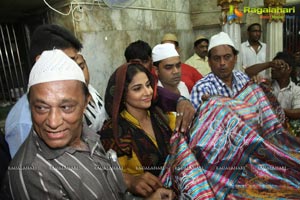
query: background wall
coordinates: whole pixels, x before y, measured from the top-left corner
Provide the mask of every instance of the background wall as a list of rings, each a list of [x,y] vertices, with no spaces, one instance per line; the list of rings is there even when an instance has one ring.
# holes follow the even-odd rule
[[[156,0],[137,0],[130,6],[123,9],[112,9],[107,7],[101,3],[92,4],[87,2],[83,2],[79,4],[73,4],[57,6],[59,11],[63,13],[67,13],[72,10],[71,14],[66,16],[60,14],[54,11],[49,11],[50,21],[64,26],[73,31],[82,42],[84,47],[82,52],[86,59],[88,64],[91,76],[91,82],[103,97],[104,96],[106,85],[109,77],[116,68],[125,62],[124,53],[125,48],[132,42],[140,39],[149,43],[151,47],[159,43],[164,34],[170,32],[177,35],[181,49],[181,60],[184,61],[193,54],[193,42],[196,35],[200,33],[204,34],[208,37],[213,34],[221,30],[221,26],[213,27],[213,32],[208,29],[195,28],[191,22],[190,1],[193,8],[196,1],[182,0],[170,0],[166,1]],[[205,6],[209,6],[212,9],[217,10],[217,0],[213,0],[210,5],[197,5],[199,10],[205,10]],[[208,25],[210,19],[206,18]]]
[[[63,15],[49,9],[48,15],[52,23],[60,24],[73,31],[82,42],[84,47],[82,52],[87,60],[91,76],[91,84],[104,96],[106,85],[109,77],[116,68],[125,62],[124,53],[125,48],[132,42],[140,39],[149,43],[151,47],[159,43],[164,34],[170,32],[176,34],[179,40],[181,51],[181,60],[184,61],[194,53],[193,48],[193,43],[195,38],[199,33],[209,38],[214,34],[220,32],[222,28],[219,20],[221,12],[221,8],[217,6],[217,0],[170,0],[166,1],[158,0],[130,0],[133,2],[130,6],[123,9],[112,9],[106,6],[102,0],[95,1],[88,0],[80,2],[76,1],[55,6]],[[245,14],[242,20],[241,29],[242,42],[247,39],[247,34],[246,29],[249,24],[256,22],[264,24],[257,14]],[[238,6],[241,11],[244,6],[257,7],[264,7],[263,0],[246,0]],[[299,0],[287,0],[288,4],[299,2]],[[262,39],[265,43],[264,33]]]

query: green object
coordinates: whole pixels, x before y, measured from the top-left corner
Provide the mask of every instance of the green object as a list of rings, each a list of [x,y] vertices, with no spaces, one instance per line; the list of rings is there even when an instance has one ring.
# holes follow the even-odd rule
[[[300,119],[296,119],[298,120],[290,120],[289,123],[290,127],[289,128],[291,133],[294,135],[299,137],[300,135]]]

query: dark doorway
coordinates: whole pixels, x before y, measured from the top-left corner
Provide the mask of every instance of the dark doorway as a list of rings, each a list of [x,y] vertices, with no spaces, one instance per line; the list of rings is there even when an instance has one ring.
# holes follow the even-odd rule
[[[285,19],[285,21],[283,25],[283,38],[284,36],[283,47],[284,51],[286,51],[292,54],[300,50],[300,4],[296,4],[298,5],[294,5],[286,6],[287,7],[291,7],[295,6],[295,9],[296,13],[288,14],[286,14]]]

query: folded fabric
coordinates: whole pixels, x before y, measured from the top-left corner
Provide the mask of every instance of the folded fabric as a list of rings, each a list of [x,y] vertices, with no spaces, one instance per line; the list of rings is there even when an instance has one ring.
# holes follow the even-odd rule
[[[173,183],[173,188],[180,188],[178,193],[182,192],[186,192],[192,197],[198,197],[195,191],[199,192],[200,199],[263,199],[267,197],[279,199],[281,198],[300,199],[300,148],[300,139],[289,134],[277,117],[262,90],[257,84],[249,84],[233,99],[225,97],[212,97],[207,101],[202,104],[189,132],[189,138],[185,138],[184,147],[179,145],[176,158],[171,154],[164,165],[168,168],[162,172],[163,183],[170,187]],[[188,152],[186,157],[193,157],[198,161],[189,163],[185,162],[184,166],[181,162],[186,152]],[[194,177],[187,179],[178,179],[179,175],[183,170],[186,177]],[[172,171],[176,166],[179,171]],[[193,190],[187,189],[193,185]],[[188,171],[191,167],[194,171]],[[196,187],[192,184],[196,182]]]

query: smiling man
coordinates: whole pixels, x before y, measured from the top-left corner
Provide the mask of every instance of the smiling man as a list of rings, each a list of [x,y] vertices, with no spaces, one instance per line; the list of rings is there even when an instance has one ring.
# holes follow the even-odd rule
[[[84,114],[86,108],[91,97],[88,88],[83,72],[74,61],[70,58],[61,50],[53,50],[49,51],[44,51],[33,67],[30,73],[27,93],[32,119],[33,126],[27,138],[8,167],[8,172],[0,194],[0,199],[38,200],[42,198],[49,199],[78,199],[82,200],[99,199],[124,199],[126,189],[121,170],[116,159],[115,154],[110,151],[106,153],[100,141],[100,136],[83,122]],[[166,197],[170,200],[172,197],[172,191],[161,188],[148,198],[150,199],[159,199]]]
[[[62,50],[53,50],[51,51],[44,51],[33,67],[30,73],[28,87],[28,97],[33,126],[27,138],[13,159],[8,169],[8,175],[3,189],[7,195],[11,195],[12,199],[40,199],[42,198],[53,199],[120,199],[124,192],[125,188],[120,170],[112,170],[112,161],[106,157],[104,150],[100,143],[100,137],[83,123],[84,112],[91,97],[82,71],[74,61],[69,58]]]
[[[101,128],[103,123],[108,117],[105,111],[103,101],[97,90],[90,84],[89,85],[90,79],[89,72],[87,64],[83,56],[79,53],[82,49],[82,45],[78,39],[71,32],[65,28],[54,24],[44,24],[36,28],[32,35],[30,46],[30,59],[32,64],[34,64],[42,52],[46,50],[59,49],[75,61],[82,70],[84,74],[86,83],[87,83],[91,97],[84,115],[84,123],[95,131],[99,131]],[[28,136],[32,125],[31,114],[26,93],[24,94],[21,99],[17,101],[10,111],[6,119],[5,126],[5,139],[9,146],[11,157],[15,157],[14,156],[22,144]]]

